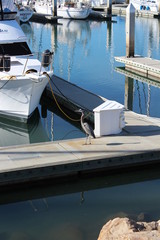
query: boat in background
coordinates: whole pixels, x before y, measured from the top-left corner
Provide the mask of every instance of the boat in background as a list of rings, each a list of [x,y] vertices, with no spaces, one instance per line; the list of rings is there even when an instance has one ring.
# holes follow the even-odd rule
[[[159,11],[159,7],[157,1],[155,0],[130,0],[130,3],[132,3],[136,10],[143,10],[141,11],[145,10],[146,11],[157,12]]]
[[[89,15],[91,11],[91,8],[85,5],[81,2],[71,3],[67,3],[67,2],[63,4],[60,4],[58,8],[57,9],[57,16],[58,16],[69,19],[86,19]]]
[[[17,17],[19,21],[23,23],[28,22],[31,18],[33,14],[33,11],[29,4],[29,1],[22,2],[22,0],[21,1],[17,0],[14,1],[14,2],[17,8]]]
[[[18,14],[17,15],[20,21],[20,22],[25,23],[23,22],[28,22],[31,18],[33,14],[33,11],[30,7],[26,6],[20,6],[18,9]]]
[[[80,2],[66,2],[64,3],[59,3],[57,9],[57,16],[64,18],[71,19],[86,19],[89,15],[91,10],[90,7],[89,7],[84,4]],[[51,1],[41,0],[35,2],[35,11],[40,14],[53,15],[53,8],[52,3]]]
[[[27,43],[27,39],[20,26],[15,19],[17,14],[16,7],[12,1],[0,0],[1,10],[0,18],[1,24],[0,51],[0,115],[4,115],[15,120],[27,122],[30,117],[39,104],[40,98],[47,84],[50,77],[53,73],[53,71],[50,66],[52,59],[52,53],[48,50],[44,51],[42,55],[42,59],[40,62],[31,51]]]

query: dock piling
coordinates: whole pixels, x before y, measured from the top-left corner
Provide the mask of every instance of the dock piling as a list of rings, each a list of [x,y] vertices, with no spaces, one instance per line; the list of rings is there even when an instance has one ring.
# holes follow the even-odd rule
[[[126,10],[126,57],[134,57],[134,48],[135,32],[135,9],[133,5],[131,4],[129,4]]]
[[[108,15],[112,15],[112,0],[107,0],[107,13]]]

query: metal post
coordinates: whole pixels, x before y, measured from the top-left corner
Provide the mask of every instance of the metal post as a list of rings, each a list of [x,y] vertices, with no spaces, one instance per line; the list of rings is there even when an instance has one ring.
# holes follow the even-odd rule
[[[133,5],[131,4],[129,4],[126,10],[126,57],[134,57],[134,49],[135,33],[135,9]]]

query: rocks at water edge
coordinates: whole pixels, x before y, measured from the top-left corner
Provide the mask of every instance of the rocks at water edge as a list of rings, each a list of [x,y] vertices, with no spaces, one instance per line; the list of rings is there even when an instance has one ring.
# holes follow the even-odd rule
[[[137,222],[128,218],[124,217],[126,218],[113,218],[115,219],[109,221],[105,224],[101,230],[99,235],[98,240],[160,240],[160,220],[146,223],[148,222]]]

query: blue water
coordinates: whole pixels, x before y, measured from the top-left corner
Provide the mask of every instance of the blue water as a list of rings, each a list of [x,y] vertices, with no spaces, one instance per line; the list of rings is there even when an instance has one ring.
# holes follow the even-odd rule
[[[71,183],[56,184],[52,182],[48,185],[33,189],[24,189],[24,191],[16,191],[1,194],[0,203],[0,239],[7,240],[14,239],[19,240],[39,240],[43,239],[50,240],[90,240],[97,239],[100,229],[107,220],[117,216],[129,216],[136,220],[145,220],[150,221],[160,219],[159,205],[160,199],[160,173],[158,168],[154,169],[142,170],[132,173],[126,172],[122,174],[107,174],[101,177],[94,177],[90,179],[74,179]],[[27,36],[29,44],[32,50],[37,53],[42,52],[46,49],[52,49],[54,53],[53,66],[55,74],[73,83],[108,99],[117,101],[123,104],[125,103],[125,76],[115,71],[115,67],[124,66],[114,60],[114,56],[125,56],[125,17],[114,17],[115,23],[90,21],[76,21],[60,20],[58,25],[31,23],[28,25],[22,25],[23,30]],[[84,136],[84,134],[71,123],[48,111],[48,115],[46,119],[38,118],[36,122],[24,131],[23,137],[19,139],[19,143],[43,141],[50,141],[61,139],[74,138]],[[135,27],[135,54],[141,55],[158,59],[160,55],[160,45],[159,41],[160,37],[160,20],[154,19],[136,18]],[[159,88],[134,79],[133,106],[132,110],[138,113],[145,114],[156,117],[160,117],[160,102],[159,100],[160,92]],[[13,127],[8,124],[7,128],[10,142],[6,140],[6,145],[11,144],[15,141],[14,134],[11,139],[9,134],[14,132]],[[15,132],[22,131],[14,127]],[[13,137],[14,141],[10,141]],[[4,132],[3,123],[2,128]]]

